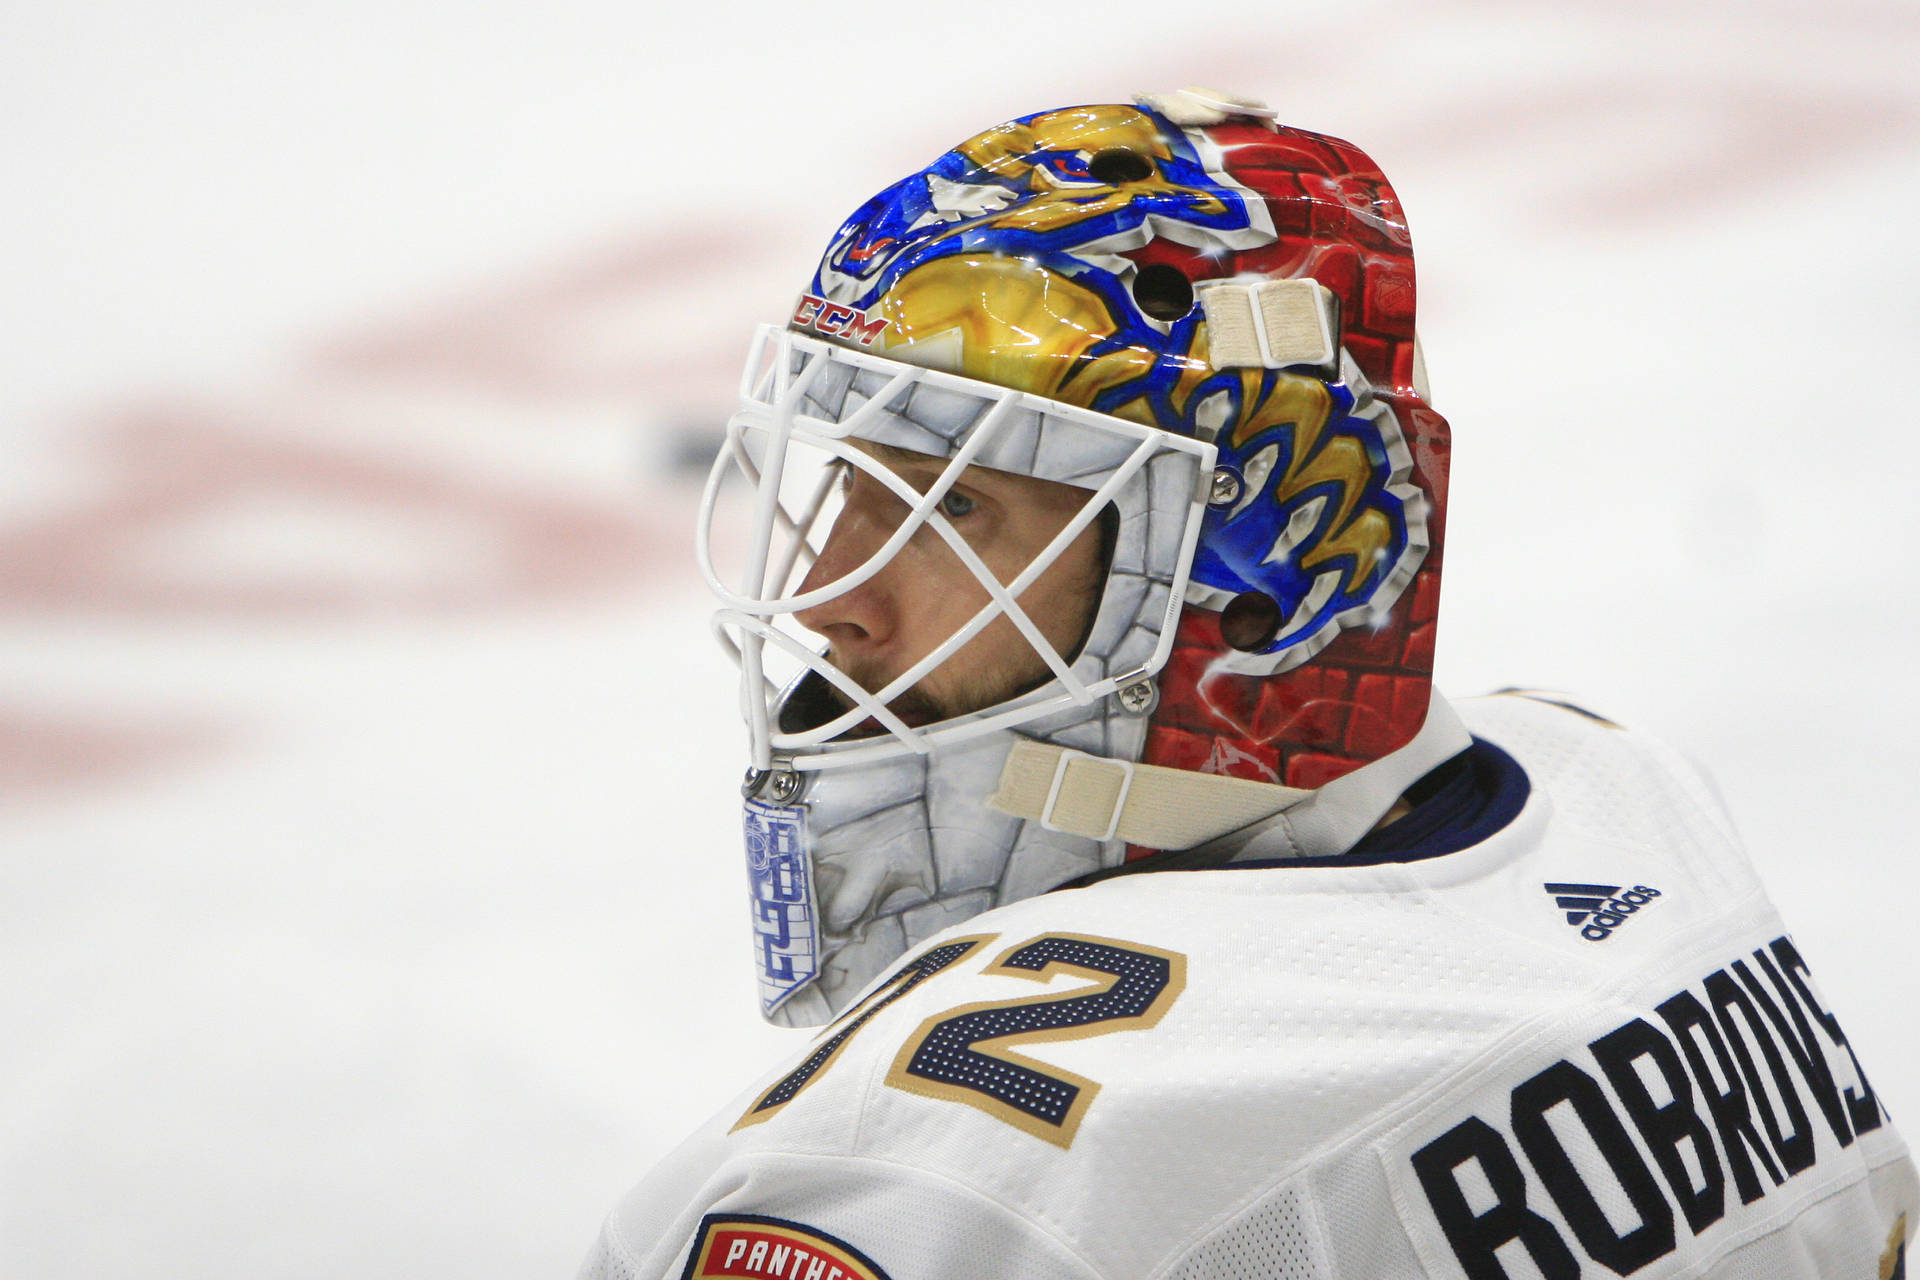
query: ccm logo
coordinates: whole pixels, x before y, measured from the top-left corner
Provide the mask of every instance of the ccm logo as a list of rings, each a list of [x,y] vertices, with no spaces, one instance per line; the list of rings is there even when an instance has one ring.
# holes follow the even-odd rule
[[[802,295],[791,320],[795,326],[812,328],[825,335],[852,338],[869,347],[888,322],[882,317],[870,317],[864,312],[811,295]]]

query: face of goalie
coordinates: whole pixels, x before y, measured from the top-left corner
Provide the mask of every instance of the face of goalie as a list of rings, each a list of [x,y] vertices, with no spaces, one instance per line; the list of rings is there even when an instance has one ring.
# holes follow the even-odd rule
[[[877,574],[847,592],[795,615],[800,624],[825,639],[832,664],[868,691],[878,691],[962,628],[990,599],[984,586],[935,529],[923,524]],[[942,499],[938,511],[1004,586],[1024,571],[1080,511],[1089,495],[1077,487],[975,466],[968,469]],[[927,725],[990,706],[1038,686],[1052,676],[1046,662],[1006,616],[1000,616],[889,705],[910,727]],[[1064,658],[1070,661],[1090,632],[1106,573],[1107,548],[1101,520],[1095,519],[1016,599],[1046,640]],[[863,565],[901,524],[910,508],[880,480],[849,466],[842,479],[843,506],[823,547],[799,589],[803,592],[825,587]],[[938,482],[946,460],[886,446],[862,444],[862,449],[923,494]],[[847,737],[879,732],[870,719]]]

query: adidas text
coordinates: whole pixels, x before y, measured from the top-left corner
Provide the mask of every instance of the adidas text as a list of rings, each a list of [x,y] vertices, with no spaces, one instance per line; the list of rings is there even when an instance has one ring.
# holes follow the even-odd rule
[[[1621,886],[1571,883],[1547,883],[1542,886],[1565,912],[1568,924],[1579,928],[1582,937],[1595,942],[1606,941],[1627,919],[1660,895],[1660,891],[1645,885],[1636,885],[1622,892]]]

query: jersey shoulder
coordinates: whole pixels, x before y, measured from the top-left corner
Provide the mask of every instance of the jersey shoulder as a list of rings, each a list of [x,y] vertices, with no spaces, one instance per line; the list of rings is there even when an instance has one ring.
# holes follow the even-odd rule
[[[1374,1269],[1416,1275],[1386,1211],[1425,1214],[1413,1155],[1488,1108],[1507,1106],[1510,1090],[1597,1036],[1639,1019],[1778,931],[1709,789],[1676,753],[1591,714],[1512,694],[1463,704],[1468,727],[1518,761],[1531,790],[1517,817],[1478,845],[1436,858],[1366,865],[1275,866],[1129,875],[1004,906],[930,939],[705,1131],[699,1153],[645,1195],[673,1210],[631,1209],[628,1234],[691,1238],[706,1229],[688,1204],[788,1215],[854,1244],[898,1237],[900,1220],[993,1241],[1021,1274],[1320,1275],[1317,1262],[1356,1247],[1324,1237],[1327,1206],[1346,1203],[1387,1223]]]
[[[1475,736],[1495,743],[1521,763],[1533,790],[1545,793],[1552,810],[1550,837],[1557,840],[1577,835],[1660,852],[1692,874],[1721,882],[1727,888],[1752,885],[1753,876],[1738,833],[1710,776],[1700,766],[1654,735],[1627,726],[1569,696],[1551,691],[1513,689],[1456,703],[1460,716]]]

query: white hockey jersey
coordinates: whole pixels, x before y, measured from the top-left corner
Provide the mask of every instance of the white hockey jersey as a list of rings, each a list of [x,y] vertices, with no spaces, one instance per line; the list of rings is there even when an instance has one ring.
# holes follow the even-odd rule
[[[1920,1218],[1920,1188],[1903,1144],[1712,796],[1687,764],[1661,746],[1561,707],[1509,695],[1462,705],[1469,727],[1519,762],[1526,798],[1505,826],[1464,850],[1411,861],[1276,866],[1128,875],[998,908],[927,942],[814,1042],[690,1139],[617,1207],[582,1275],[597,1278],[1177,1280],[1223,1277],[1311,1280],[1646,1278],[1903,1280],[1906,1234]]]

